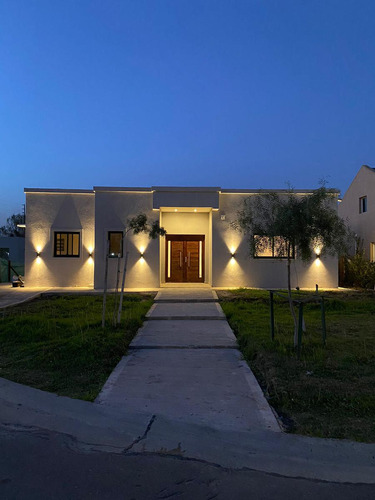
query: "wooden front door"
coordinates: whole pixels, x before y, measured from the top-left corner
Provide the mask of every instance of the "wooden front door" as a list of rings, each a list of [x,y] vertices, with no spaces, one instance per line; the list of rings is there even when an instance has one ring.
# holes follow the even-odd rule
[[[204,282],[204,235],[167,235],[166,240],[166,282],[186,283]]]

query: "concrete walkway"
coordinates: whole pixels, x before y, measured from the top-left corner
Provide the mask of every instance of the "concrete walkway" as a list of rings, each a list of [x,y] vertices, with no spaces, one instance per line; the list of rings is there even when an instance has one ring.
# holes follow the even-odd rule
[[[14,287],[9,283],[0,283],[0,310],[27,302],[39,296],[49,288],[34,288]]]
[[[130,345],[130,354],[122,359],[97,398],[96,403],[115,408],[120,412],[149,413],[166,417],[178,422],[190,422],[221,429],[240,431],[261,430],[280,431],[277,421],[251,371],[238,350],[235,338],[217,301],[216,293],[210,289],[174,289],[160,290],[147,316],[147,320]]]

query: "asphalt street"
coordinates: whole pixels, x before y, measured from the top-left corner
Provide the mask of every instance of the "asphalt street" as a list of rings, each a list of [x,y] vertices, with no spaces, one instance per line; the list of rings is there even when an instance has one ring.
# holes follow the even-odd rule
[[[333,483],[311,480],[291,478],[244,469],[240,470],[220,467],[216,464],[160,454],[134,453],[130,451],[119,454],[107,452],[83,452],[72,436],[44,430],[30,429],[1,426],[0,431],[0,498],[4,500],[23,499],[32,500],[51,499],[112,499],[140,500],[147,499],[252,499],[325,500],[331,499],[350,500],[375,499],[375,485]]]

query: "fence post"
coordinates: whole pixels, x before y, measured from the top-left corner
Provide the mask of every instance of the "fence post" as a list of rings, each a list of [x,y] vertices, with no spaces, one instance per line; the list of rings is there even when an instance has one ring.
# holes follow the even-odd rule
[[[272,342],[274,339],[274,308],[273,291],[270,291],[270,319],[271,337]]]
[[[298,329],[298,348],[297,346],[298,352],[298,359],[300,356],[302,341],[302,337],[303,317],[303,304],[301,301],[299,304]]]
[[[321,310],[322,328],[322,336],[323,344],[325,347],[326,343],[326,330],[325,311],[325,306],[324,297],[321,297]]]

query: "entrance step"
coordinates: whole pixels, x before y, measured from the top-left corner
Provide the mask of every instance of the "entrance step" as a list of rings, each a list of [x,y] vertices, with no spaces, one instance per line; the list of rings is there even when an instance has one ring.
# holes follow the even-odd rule
[[[216,292],[210,287],[200,288],[185,288],[180,286],[179,288],[175,288],[161,289],[158,293],[155,298],[155,302],[163,302],[167,303],[172,302],[210,302],[219,301]]]

